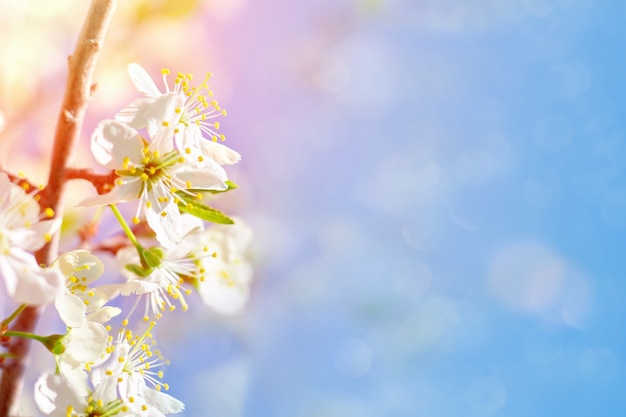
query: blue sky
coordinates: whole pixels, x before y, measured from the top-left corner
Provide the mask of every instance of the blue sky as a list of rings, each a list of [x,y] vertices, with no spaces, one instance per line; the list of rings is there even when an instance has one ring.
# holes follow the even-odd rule
[[[242,185],[255,191],[239,206],[256,228],[257,280],[248,314],[231,321],[217,323],[197,342],[216,362],[194,380],[207,386],[207,396],[189,405],[190,415],[201,415],[207,407],[224,416],[436,416],[621,415],[626,409],[624,394],[623,277],[626,265],[623,247],[626,222],[626,155],[624,111],[625,7],[620,2],[566,1],[455,1],[305,2],[297,4],[276,0],[265,7],[249,4],[225,29],[234,35],[235,52],[227,58],[237,74],[229,120],[236,126],[230,138],[255,138],[253,143],[237,139],[245,158],[238,171]]]

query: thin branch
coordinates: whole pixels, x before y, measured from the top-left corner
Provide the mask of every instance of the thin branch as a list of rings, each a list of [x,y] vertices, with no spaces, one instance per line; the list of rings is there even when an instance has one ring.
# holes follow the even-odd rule
[[[72,179],[83,179],[92,183],[92,184],[100,195],[111,191],[115,184],[114,185],[115,180],[119,176],[113,171],[108,174],[96,174],[90,169],[86,169],[66,168],[65,177],[67,180]]]
[[[92,79],[96,61],[118,0],[92,0],[90,7],[78,40],[74,54],[68,58],[68,74],[66,90],[56,128],[48,181],[40,203],[44,207],[51,207],[56,215],[62,217],[62,201],[67,169],[72,160],[80,134],[86,108],[92,92]],[[17,415],[17,406],[23,383],[23,376],[31,340],[19,338],[11,338],[8,351],[12,358],[5,359],[0,384],[0,417],[7,417],[12,414]],[[20,314],[13,325],[11,330],[30,332],[34,331],[41,313],[41,307],[29,306]],[[50,243],[36,253],[37,262],[49,265],[57,255],[58,233]]]

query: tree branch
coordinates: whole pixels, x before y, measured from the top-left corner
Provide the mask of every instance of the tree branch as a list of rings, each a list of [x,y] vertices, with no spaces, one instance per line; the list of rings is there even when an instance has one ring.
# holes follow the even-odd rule
[[[67,169],[73,158],[80,134],[85,113],[92,89],[92,79],[96,61],[117,2],[117,0],[92,0],[89,10],[82,29],[73,55],[69,57],[67,85],[63,102],[57,123],[48,181],[47,185],[42,193],[41,206],[52,208],[56,216],[62,217],[62,200]],[[0,385],[0,417],[8,417],[11,413],[17,415],[17,406],[23,383],[23,378],[30,341],[22,338],[11,338],[8,349],[12,357],[4,363]],[[29,306],[19,315],[12,327],[13,330],[31,332],[35,330],[41,311],[40,307]],[[51,242],[36,253],[38,263],[49,265],[56,257],[59,237],[58,232]]]

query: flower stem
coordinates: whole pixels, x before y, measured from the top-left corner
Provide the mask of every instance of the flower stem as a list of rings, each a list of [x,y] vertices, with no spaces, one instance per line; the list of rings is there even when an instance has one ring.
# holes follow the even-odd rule
[[[110,204],[109,206],[113,212],[116,218],[127,236],[131,242],[135,247],[140,254],[143,253],[143,247],[139,243],[136,238],[134,234],[128,225],[115,204]]]
[[[38,341],[43,343],[45,339],[45,337],[44,336],[40,336],[29,332],[18,331],[14,330],[9,330],[5,332],[5,336],[13,337],[17,337],[29,339]]]
[[[79,138],[86,109],[93,90],[92,80],[96,62],[118,0],[92,0],[73,55],[68,58],[68,76],[65,94],[57,123],[47,186],[42,193],[41,207],[51,208],[58,217],[62,217],[62,200],[66,178],[65,173],[72,161]],[[7,352],[13,357],[7,359],[3,367],[2,378],[0,382],[0,417],[19,414],[17,407],[23,383],[23,376],[26,365],[26,359],[30,346],[30,340],[19,337],[11,340]],[[32,332],[35,328],[41,313],[41,307],[27,306],[15,319],[11,331]],[[59,237],[57,232],[51,242],[35,253],[38,263],[48,265],[56,258]]]
[[[8,317],[0,323],[0,335],[5,333],[5,329],[7,329],[9,324],[28,306],[26,304],[22,304]]]

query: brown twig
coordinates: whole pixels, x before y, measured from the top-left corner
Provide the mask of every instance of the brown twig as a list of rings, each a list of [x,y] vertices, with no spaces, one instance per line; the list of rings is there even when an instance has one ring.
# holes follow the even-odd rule
[[[92,183],[99,195],[111,191],[115,184],[114,185],[115,180],[119,176],[113,171],[108,174],[96,174],[90,169],[86,169],[66,168],[65,177],[67,180],[72,179],[83,179]]]
[[[40,202],[42,206],[52,208],[58,217],[62,216],[62,200],[67,169],[72,160],[81,131],[83,119],[92,89],[92,78],[97,58],[117,2],[117,0],[92,0],[90,7],[79,37],[74,54],[68,58],[68,74],[66,90],[58,120],[56,129],[48,182]],[[10,342],[8,351],[13,357],[5,361],[0,382],[0,417],[7,417],[11,414],[17,414],[17,405],[23,382],[23,376],[30,344],[29,340],[24,338],[14,338]],[[19,315],[11,329],[20,331],[33,332],[39,319],[41,307],[29,306]],[[57,255],[58,233],[50,243],[36,253],[37,262],[49,265]]]

